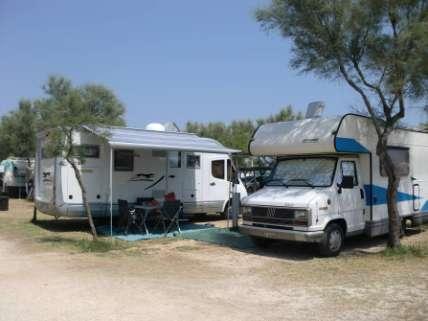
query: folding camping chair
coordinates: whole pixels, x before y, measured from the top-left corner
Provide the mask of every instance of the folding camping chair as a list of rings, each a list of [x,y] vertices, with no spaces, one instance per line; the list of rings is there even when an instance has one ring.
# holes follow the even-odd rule
[[[167,227],[165,229],[165,236],[166,236],[173,226],[174,226],[174,224],[181,235],[181,231],[179,223],[180,219],[180,215],[182,214],[183,209],[182,204],[180,200],[177,200],[173,201],[164,201],[163,205],[161,209],[161,219],[165,228],[165,222],[169,223]]]
[[[142,233],[142,229],[139,223],[138,222],[138,214],[137,214],[135,209],[129,207],[128,201],[120,199],[118,200],[119,208],[120,222],[119,224],[122,228],[126,222],[125,235],[127,235],[130,228],[134,226],[135,227]]]

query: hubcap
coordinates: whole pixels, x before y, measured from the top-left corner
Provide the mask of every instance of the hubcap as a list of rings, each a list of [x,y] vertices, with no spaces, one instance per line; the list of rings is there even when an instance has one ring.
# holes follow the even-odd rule
[[[330,233],[329,242],[329,247],[331,251],[336,251],[340,249],[342,241],[342,237],[340,231],[336,230],[334,230]]]

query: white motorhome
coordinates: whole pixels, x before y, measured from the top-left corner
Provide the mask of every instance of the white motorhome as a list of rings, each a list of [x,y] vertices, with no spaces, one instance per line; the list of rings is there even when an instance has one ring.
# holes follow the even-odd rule
[[[14,157],[10,157],[0,162],[0,172],[2,184],[2,192],[19,196],[24,192],[26,192],[27,186],[28,181],[32,178],[32,174],[34,166],[34,159]]]
[[[225,213],[230,197],[231,187],[235,183],[242,196],[246,196],[246,192],[241,182],[236,177],[230,155],[236,151],[225,147],[215,140],[199,137],[194,134],[164,130],[162,124],[151,125],[152,130],[118,127],[92,129],[86,127],[76,134],[73,140],[83,151],[86,161],[79,166],[87,192],[88,198],[94,217],[103,217],[117,214],[117,199],[127,199],[131,204],[141,197],[151,197],[161,200],[166,193],[174,192],[177,198],[182,200],[185,214],[205,213],[210,214]],[[36,208],[44,213],[56,216],[80,217],[85,215],[80,188],[72,168],[63,158],[47,158],[44,146],[49,133],[38,134],[35,173],[35,200]],[[109,206],[113,207],[111,215]]]
[[[254,155],[267,155],[276,157],[277,161],[269,180],[262,189],[244,199],[242,203],[243,220],[240,231],[253,237],[256,241],[263,243],[270,239],[278,239],[320,243],[321,252],[325,255],[336,255],[340,252],[345,237],[366,232],[370,237],[388,233],[388,221],[386,201],[387,178],[380,164],[376,151],[377,136],[370,118],[353,114],[347,114],[342,117],[332,118],[315,118],[262,125],[254,134],[249,144],[250,153]],[[417,130],[397,129],[391,134],[388,151],[394,162],[401,177],[397,198],[399,212],[403,222],[410,219],[415,225],[428,216],[428,134]]]

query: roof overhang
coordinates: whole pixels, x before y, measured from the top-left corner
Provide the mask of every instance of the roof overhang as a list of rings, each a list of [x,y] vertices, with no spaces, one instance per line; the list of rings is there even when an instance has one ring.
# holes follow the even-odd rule
[[[108,144],[113,148],[118,149],[144,149],[167,150],[176,151],[203,152],[227,154],[237,153],[240,150],[231,149],[224,146],[214,139],[203,138],[191,133],[160,131],[154,131],[134,128],[122,127],[101,127],[93,128],[86,126],[84,128],[94,134],[107,140]]]

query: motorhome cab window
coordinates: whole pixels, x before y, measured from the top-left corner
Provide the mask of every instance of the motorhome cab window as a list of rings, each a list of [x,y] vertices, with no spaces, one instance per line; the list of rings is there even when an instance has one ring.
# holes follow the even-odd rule
[[[211,162],[212,176],[219,179],[224,179],[225,177],[225,167],[224,160],[215,160]]]
[[[337,159],[332,157],[299,157],[301,158],[283,159],[278,159],[277,163],[269,180],[266,184],[268,186],[299,186],[322,187],[327,187],[332,185]]]
[[[189,169],[199,169],[200,167],[200,156],[198,155],[187,155],[187,163],[186,167]]]
[[[356,170],[356,165],[354,161],[342,161],[341,163],[341,167],[342,177],[345,176],[352,176],[353,178],[353,185],[356,186],[358,185],[358,180]]]
[[[172,151],[168,153],[168,156],[169,168],[181,168],[181,160],[182,156],[181,152]]]
[[[387,152],[391,158],[397,172],[398,176],[408,176],[409,174],[409,149],[404,147],[387,147]],[[386,177],[387,175],[382,165],[380,166],[381,176],[382,176]]]
[[[114,167],[115,171],[133,171],[134,165],[134,152],[131,150],[115,150],[114,153]]]

